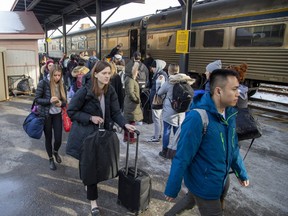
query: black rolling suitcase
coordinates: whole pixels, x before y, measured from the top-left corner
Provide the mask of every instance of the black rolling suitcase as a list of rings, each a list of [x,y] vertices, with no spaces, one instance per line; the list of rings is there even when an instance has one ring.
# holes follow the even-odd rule
[[[139,213],[147,209],[150,201],[150,197],[152,185],[151,182],[151,178],[148,173],[142,170],[137,168],[138,153],[139,139],[140,131],[134,131],[137,135],[136,149],[135,162],[135,167],[128,167],[129,149],[129,142],[127,142],[126,159],[125,167],[119,170],[118,195],[118,204],[125,206],[129,211]]]

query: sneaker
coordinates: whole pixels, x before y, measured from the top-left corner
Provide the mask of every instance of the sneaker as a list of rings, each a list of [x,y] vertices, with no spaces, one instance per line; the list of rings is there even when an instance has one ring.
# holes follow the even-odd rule
[[[151,136],[151,138],[146,141],[148,142],[160,142],[160,141],[159,137],[158,139],[153,136],[152,138]]]

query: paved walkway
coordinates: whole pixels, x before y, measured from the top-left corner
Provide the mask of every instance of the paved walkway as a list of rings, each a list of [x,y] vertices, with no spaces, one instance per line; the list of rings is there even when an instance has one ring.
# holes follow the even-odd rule
[[[86,198],[84,187],[79,179],[78,162],[69,156],[65,155],[65,146],[67,138],[67,133],[63,132],[63,144],[59,152],[62,156],[63,163],[57,166],[57,171],[50,171],[44,144],[44,136],[39,140],[30,139],[22,129],[22,124],[29,111],[33,99],[27,96],[19,96],[9,101],[0,103],[0,165],[0,215],[10,216],[21,215],[37,216],[42,215],[64,216],[69,215],[90,215],[90,206]],[[287,130],[288,132],[287,118],[274,119],[259,117],[264,128],[264,135],[256,141],[245,162],[250,176],[251,185],[248,189],[239,186],[236,179],[232,176],[232,181],[227,199],[225,215],[258,215],[288,215],[287,198],[288,185],[287,181],[288,161],[287,156],[288,144]],[[151,201],[149,209],[140,215],[147,216],[161,216],[174,204],[164,201],[163,193],[169,172],[171,161],[160,158],[157,153],[161,150],[161,143],[148,143],[144,140],[152,134],[153,125],[144,124],[138,127],[141,133],[139,159],[139,167],[151,174],[153,187]],[[118,178],[99,184],[99,207],[103,216],[134,215],[123,207],[117,204],[117,192]],[[122,167],[124,163],[124,159],[126,148],[125,144],[121,142],[120,162]],[[197,208],[186,212],[181,215],[199,215]],[[244,141],[241,152],[244,154],[249,143]],[[131,145],[131,156],[134,156],[135,145]],[[179,197],[183,196],[184,192],[180,192]],[[119,134],[119,138],[121,141],[123,135]]]

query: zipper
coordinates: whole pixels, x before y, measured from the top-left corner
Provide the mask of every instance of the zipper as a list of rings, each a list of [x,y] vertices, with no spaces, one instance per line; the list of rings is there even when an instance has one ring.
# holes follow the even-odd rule
[[[226,151],[225,148],[225,143],[224,139],[223,134],[221,131],[220,134],[221,139],[224,152]]]

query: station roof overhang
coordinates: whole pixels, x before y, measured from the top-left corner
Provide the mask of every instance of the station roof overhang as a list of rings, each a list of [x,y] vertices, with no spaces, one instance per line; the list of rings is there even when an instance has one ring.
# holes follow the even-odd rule
[[[101,11],[105,11],[111,9],[130,3],[145,3],[145,0],[26,0],[26,4],[24,0],[15,0],[15,1],[10,11],[33,11],[43,29],[47,30],[45,31],[56,29],[63,25],[63,17],[65,17],[66,24],[70,24],[75,21],[79,20],[88,16],[96,16],[96,1],[101,1]]]

